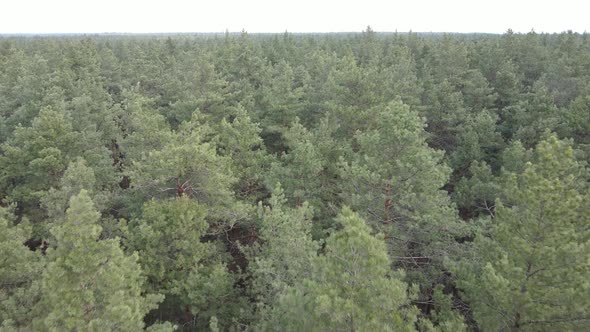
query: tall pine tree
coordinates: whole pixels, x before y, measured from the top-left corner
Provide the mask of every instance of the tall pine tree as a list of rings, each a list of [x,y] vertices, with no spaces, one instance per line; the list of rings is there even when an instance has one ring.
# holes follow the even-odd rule
[[[40,319],[34,323],[34,329],[39,330],[137,331],[144,327],[143,316],[161,300],[162,296],[152,295],[145,297],[141,294],[143,280],[137,254],[126,256],[120,247],[118,239],[100,240],[101,227],[97,225],[99,215],[86,191],[82,190],[79,194],[71,198],[66,219],[60,224],[53,227],[51,231],[57,241],[56,247],[49,249],[47,254],[50,262],[43,275],[42,286],[42,299],[39,310],[43,313]]]
[[[473,259],[464,258],[459,264],[451,264],[458,277],[457,285],[462,290],[472,307],[476,321],[483,330],[501,330],[550,331],[563,330],[580,331],[587,327],[590,320],[590,285],[587,280],[590,273],[590,230],[588,226],[589,205],[588,170],[582,162],[577,161],[570,143],[551,136],[536,147],[532,162],[527,163],[523,172],[508,174],[511,179],[504,188],[506,197],[503,201],[497,200],[494,217],[478,234],[473,245]]]

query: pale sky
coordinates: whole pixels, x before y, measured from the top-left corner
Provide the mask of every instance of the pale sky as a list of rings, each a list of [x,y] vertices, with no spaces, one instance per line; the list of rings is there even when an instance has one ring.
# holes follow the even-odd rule
[[[306,0],[275,1],[269,0],[192,0],[141,1],[131,0],[0,0],[0,33],[87,33],[120,32],[142,33],[151,32],[223,32],[227,29],[231,32],[237,32],[243,29],[249,32],[322,32],[363,31],[368,24],[376,31],[455,32],[482,32],[501,33],[510,28],[516,32],[528,32],[532,29],[538,32],[561,32],[567,30],[578,32],[590,31],[590,0],[562,0],[558,1],[538,0],[489,0],[485,1],[451,0],[389,0],[338,1]]]

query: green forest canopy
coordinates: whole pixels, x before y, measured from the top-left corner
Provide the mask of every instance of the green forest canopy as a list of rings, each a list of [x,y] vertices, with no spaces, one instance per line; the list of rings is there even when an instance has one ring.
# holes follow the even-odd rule
[[[0,331],[118,330],[307,331],[459,331],[463,330],[582,331],[590,324],[590,39],[586,33],[485,35],[376,33],[369,28],[360,34],[235,34],[15,36],[0,39]]]

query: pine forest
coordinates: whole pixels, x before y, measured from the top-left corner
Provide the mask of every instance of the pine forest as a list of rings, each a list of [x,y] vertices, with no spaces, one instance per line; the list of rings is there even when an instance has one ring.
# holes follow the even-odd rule
[[[489,34],[379,33],[368,27],[359,33],[258,33],[34,35],[0,36],[0,331],[441,331],[590,331],[590,35],[582,32]]]

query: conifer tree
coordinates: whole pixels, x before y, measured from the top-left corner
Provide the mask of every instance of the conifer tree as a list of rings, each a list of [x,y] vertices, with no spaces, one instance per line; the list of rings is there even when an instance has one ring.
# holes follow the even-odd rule
[[[441,163],[443,155],[441,151],[433,150],[426,145],[423,119],[405,105],[394,101],[388,107],[371,110],[371,117],[366,119],[368,129],[356,133],[353,144],[354,153],[350,161],[342,159],[339,165],[341,196],[345,204],[350,205],[375,229],[383,231],[386,235],[392,257],[396,263],[401,263],[408,272],[415,269],[420,271],[414,276],[423,280],[425,285],[430,286],[433,276],[425,272],[433,267],[436,274],[443,258],[456,250],[456,244],[454,238],[462,232],[454,210],[448,199],[447,193],[441,190],[448,178],[449,168]]]
[[[259,237],[261,243],[253,253],[249,267],[253,276],[253,291],[261,305],[274,305],[279,293],[301,281],[305,278],[309,278],[311,274],[309,267],[313,259],[317,255],[318,245],[311,237],[312,217],[311,209],[306,202],[296,208],[288,208],[280,183],[275,189],[272,196],[268,202],[270,206],[264,206],[259,202],[258,213],[260,224]]]
[[[49,249],[47,254],[50,261],[43,275],[42,286],[42,299],[39,310],[43,313],[40,319],[35,322],[35,329],[48,330],[129,331],[142,329],[144,325],[143,318],[163,297],[156,295],[142,296],[142,286],[143,280],[137,254],[126,256],[120,247],[118,239],[103,240],[99,238],[101,227],[97,225],[99,215],[86,191],[82,190],[79,194],[71,198],[65,221],[53,227],[51,231],[57,241],[55,247]]]
[[[131,178],[131,190],[135,197],[135,208],[140,208],[145,200],[153,198],[167,198],[185,196],[189,197],[201,203],[208,208],[208,217],[221,219],[228,224],[232,224],[242,215],[244,207],[235,200],[231,187],[237,180],[232,173],[230,156],[222,156],[217,153],[215,143],[208,141],[212,130],[209,126],[200,122],[201,118],[199,114],[195,113],[191,121],[183,123],[177,132],[172,133],[158,148],[144,152],[139,160],[135,161],[126,174]]]
[[[331,235],[326,241],[324,253],[314,259],[311,266],[312,275],[296,285],[285,290],[280,296],[278,305],[274,309],[270,318],[262,324],[265,329],[289,331],[335,331],[340,330],[357,331],[413,331],[416,318],[416,311],[409,303],[406,284],[401,281],[404,273],[391,271],[385,244],[382,239],[371,236],[371,230],[359,216],[345,206],[336,221],[343,227]]]
[[[590,231],[588,227],[588,170],[584,164],[576,160],[571,144],[552,136],[537,145],[533,157],[533,161],[526,164],[523,173],[508,173],[510,180],[503,187],[505,199],[496,201],[495,218],[479,231],[473,244],[473,257],[462,259],[460,263],[450,265],[457,274],[457,285],[464,293],[473,309],[476,321],[483,330],[499,330],[508,329],[532,331],[583,330],[590,319],[590,286],[587,281],[590,270]]]
[[[7,208],[0,208],[0,322],[0,331],[15,329],[29,329],[31,320],[34,316],[34,307],[40,299],[40,277],[45,264],[45,260],[40,251],[32,251],[24,244],[31,236],[31,227],[24,222],[14,226],[14,217]]]
[[[214,142],[216,143],[217,151],[221,156],[232,157],[231,170],[238,180],[234,186],[234,190],[239,198],[246,199],[256,202],[261,199],[261,191],[263,191],[263,174],[269,169],[271,158],[267,153],[263,142],[260,136],[261,130],[258,124],[253,123],[246,110],[240,107],[236,111],[235,115],[228,116],[222,120],[216,128]]]
[[[184,196],[162,201],[151,200],[144,205],[142,218],[130,221],[126,243],[130,250],[137,251],[139,255],[139,261],[148,280],[144,288],[147,292],[160,292],[166,296],[166,300],[160,307],[156,315],[177,319],[179,314],[186,324],[190,318],[192,327],[207,326],[210,317],[216,314],[220,318],[228,320],[235,306],[225,304],[225,299],[235,295],[233,289],[234,278],[229,273],[223,258],[225,256],[220,245],[213,241],[203,242],[202,238],[206,236],[209,226],[205,218],[207,214],[206,207]]]

